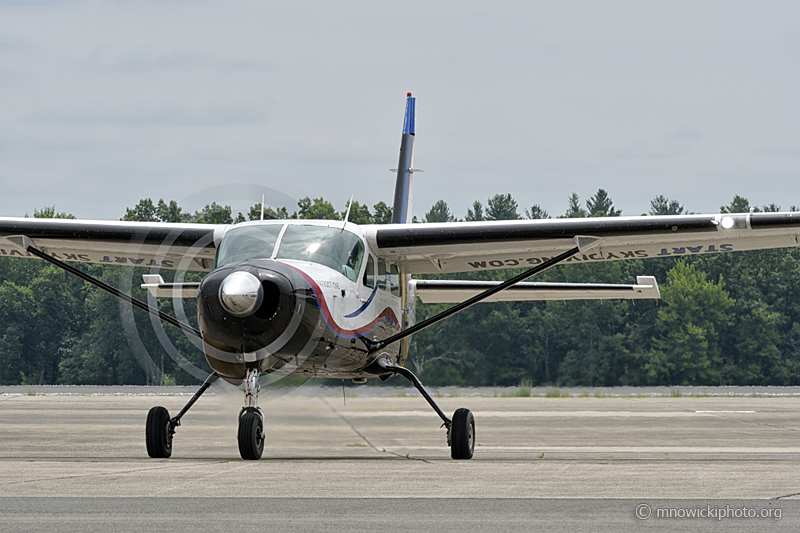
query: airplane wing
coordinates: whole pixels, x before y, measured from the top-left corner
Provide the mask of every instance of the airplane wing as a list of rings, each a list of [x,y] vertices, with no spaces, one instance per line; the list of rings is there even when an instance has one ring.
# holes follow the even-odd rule
[[[564,300],[605,299],[660,299],[660,293],[655,277],[637,276],[637,285],[611,284],[520,282],[481,301],[484,302]],[[500,284],[501,282],[440,280],[411,280],[410,285],[413,292],[425,303],[460,303]]]
[[[60,260],[81,262],[202,271],[210,272],[213,266],[216,247],[226,226],[219,225],[184,223],[162,223],[115,221],[94,221],[61,219],[13,218],[0,217],[0,256],[33,257],[31,253],[21,250],[13,237],[23,235],[31,239],[33,245]]]
[[[800,212],[762,213],[621,217],[417,224],[372,225],[364,227],[365,235],[380,256],[398,263],[410,274],[472,271],[535,266],[574,247],[576,237],[601,238],[599,246],[568,259],[566,263],[578,263],[658,257],[677,257],[700,254],[797,246],[800,241]]]

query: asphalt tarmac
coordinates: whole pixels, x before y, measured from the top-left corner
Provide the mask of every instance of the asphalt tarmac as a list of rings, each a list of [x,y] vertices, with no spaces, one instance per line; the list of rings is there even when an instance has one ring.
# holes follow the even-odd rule
[[[125,388],[118,394],[113,390],[71,389],[70,395],[30,395],[0,390],[0,531],[239,531],[258,529],[281,531],[637,531],[648,530],[791,531],[800,527],[800,398],[794,395],[782,397],[539,398],[465,397],[436,399],[447,413],[468,406],[476,418],[476,453],[471,461],[451,461],[439,419],[420,397],[363,396],[370,389],[349,389],[345,406],[341,394],[320,396],[299,391],[275,397],[263,393],[259,403],[267,415],[267,443],[261,461],[241,461],[236,442],[237,417],[242,394],[213,388],[184,418],[176,434],[172,459],[149,460],[144,446],[144,422],[149,408],[160,404],[177,414],[189,396]]]

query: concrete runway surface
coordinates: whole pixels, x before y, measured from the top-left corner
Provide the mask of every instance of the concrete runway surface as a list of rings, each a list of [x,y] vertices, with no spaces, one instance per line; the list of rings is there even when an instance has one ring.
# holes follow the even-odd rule
[[[162,405],[175,415],[189,397],[155,392],[137,395],[128,387],[119,395],[109,388],[97,395],[71,387],[72,395],[0,394],[0,531],[387,531],[597,531],[796,530],[800,524],[800,398],[668,398],[512,398],[466,397],[437,399],[447,414],[466,406],[475,413],[476,453],[471,461],[451,461],[439,419],[420,397],[367,397],[368,389],[349,389],[346,406],[340,396],[319,396],[297,391],[277,398],[263,393],[259,401],[267,416],[267,444],[261,461],[241,461],[235,435],[242,394],[218,389],[201,399],[184,418],[176,434],[172,459],[149,460],[144,447],[144,421],[151,406]]]

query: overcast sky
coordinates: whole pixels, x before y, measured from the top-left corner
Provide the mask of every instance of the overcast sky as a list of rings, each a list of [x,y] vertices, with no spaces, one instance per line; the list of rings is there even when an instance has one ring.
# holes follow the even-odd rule
[[[523,207],[538,203],[553,215],[563,214],[572,191],[584,200],[603,187],[624,214],[639,215],[659,193],[680,201],[692,212],[714,212],[737,193],[757,204],[800,205],[800,2],[676,2],[530,2],[245,2],[160,1],[110,2],[0,1],[0,216],[21,216],[48,204],[86,219],[117,219],[141,198],[186,200],[183,207],[194,210],[213,200],[244,208],[260,200],[259,185],[276,191],[274,204],[293,198],[324,196],[341,210],[351,195],[361,202],[391,201],[398,154],[406,91],[417,96],[416,168],[414,213],[420,216],[440,198],[461,218],[472,201],[510,192]]]

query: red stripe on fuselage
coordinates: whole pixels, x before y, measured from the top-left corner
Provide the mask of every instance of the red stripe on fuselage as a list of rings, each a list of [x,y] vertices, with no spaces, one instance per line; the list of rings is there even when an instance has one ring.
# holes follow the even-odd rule
[[[346,337],[351,337],[360,336],[373,330],[383,321],[387,320],[391,321],[398,332],[400,331],[396,315],[390,307],[385,308],[378,316],[378,317],[368,324],[354,330],[346,329],[338,325],[332,316],[326,302],[323,291],[313,279],[300,269],[284,263],[281,264],[293,270],[303,277],[310,286],[315,295],[324,319],[331,330],[338,335]]]

